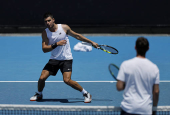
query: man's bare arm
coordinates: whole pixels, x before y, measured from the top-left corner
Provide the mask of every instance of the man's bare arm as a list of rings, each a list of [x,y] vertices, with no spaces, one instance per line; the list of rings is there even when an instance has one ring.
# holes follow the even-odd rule
[[[159,84],[154,84],[153,89],[153,106],[157,106],[158,105],[159,95]]]
[[[153,89],[153,107],[157,107],[159,98],[159,84],[154,84]],[[152,115],[156,115],[156,111],[153,111]]]
[[[71,29],[68,25],[62,25],[67,34],[81,41],[87,42],[90,43],[96,48],[98,47],[98,44],[94,42],[80,34],[77,33],[72,30]]]

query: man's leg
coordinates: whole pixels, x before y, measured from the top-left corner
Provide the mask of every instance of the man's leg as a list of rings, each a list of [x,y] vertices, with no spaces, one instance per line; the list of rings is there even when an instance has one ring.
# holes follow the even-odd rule
[[[84,89],[75,81],[71,80],[71,76],[72,72],[71,71],[69,72],[64,72],[63,75],[63,80],[66,84],[79,91],[83,93],[83,95],[85,98],[84,102],[86,103],[90,103],[92,99],[91,98],[90,92],[89,94],[85,89]]]
[[[71,80],[71,76],[72,72],[64,72],[63,75],[63,81],[68,85],[77,90],[81,92],[83,89],[76,81]]]
[[[38,91],[34,96],[30,98],[30,101],[34,101],[41,100],[43,96],[42,93],[43,90],[45,86],[45,80],[50,76],[49,71],[45,70],[43,70],[39,79],[38,84]]]
[[[45,70],[43,70],[39,79],[38,84],[38,92],[42,92],[45,86],[45,82],[48,77],[50,76],[49,71]]]

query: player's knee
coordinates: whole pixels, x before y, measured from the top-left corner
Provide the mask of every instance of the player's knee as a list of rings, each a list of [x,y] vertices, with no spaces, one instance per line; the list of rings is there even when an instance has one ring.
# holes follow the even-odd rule
[[[49,75],[49,73],[45,71],[42,71],[41,75],[39,79],[40,80],[44,81],[43,80],[45,81],[48,77]]]
[[[66,78],[65,77],[64,82],[69,85],[71,79]]]
[[[40,76],[39,81],[45,81],[47,79],[44,77]]]

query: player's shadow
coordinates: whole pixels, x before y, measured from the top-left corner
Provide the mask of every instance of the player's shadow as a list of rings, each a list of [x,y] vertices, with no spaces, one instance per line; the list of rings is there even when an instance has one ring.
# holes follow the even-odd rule
[[[38,102],[54,102],[67,103],[73,103],[84,102],[84,99],[80,98],[70,98],[66,99],[44,99],[36,101]],[[92,101],[112,101],[114,100],[106,99],[92,99]]]
[[[39,100],[36,102],[54,102],[67,103],[71,103],[84,102],[83,100],[77,100],[75,97],[74,101],[70,101],[67,99],[45,99]]]

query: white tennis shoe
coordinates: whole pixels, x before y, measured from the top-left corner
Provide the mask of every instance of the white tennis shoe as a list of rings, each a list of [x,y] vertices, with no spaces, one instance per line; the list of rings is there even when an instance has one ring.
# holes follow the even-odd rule
[[[43,95],[41,95],[37,93],[29,99],[31,100],[29,101],[35,101],[42,100]]]
[[[91,97],[90,93],[87,93],[83,95],[84,97],[84,103],[90,103],[92,99],[92,95]]]

